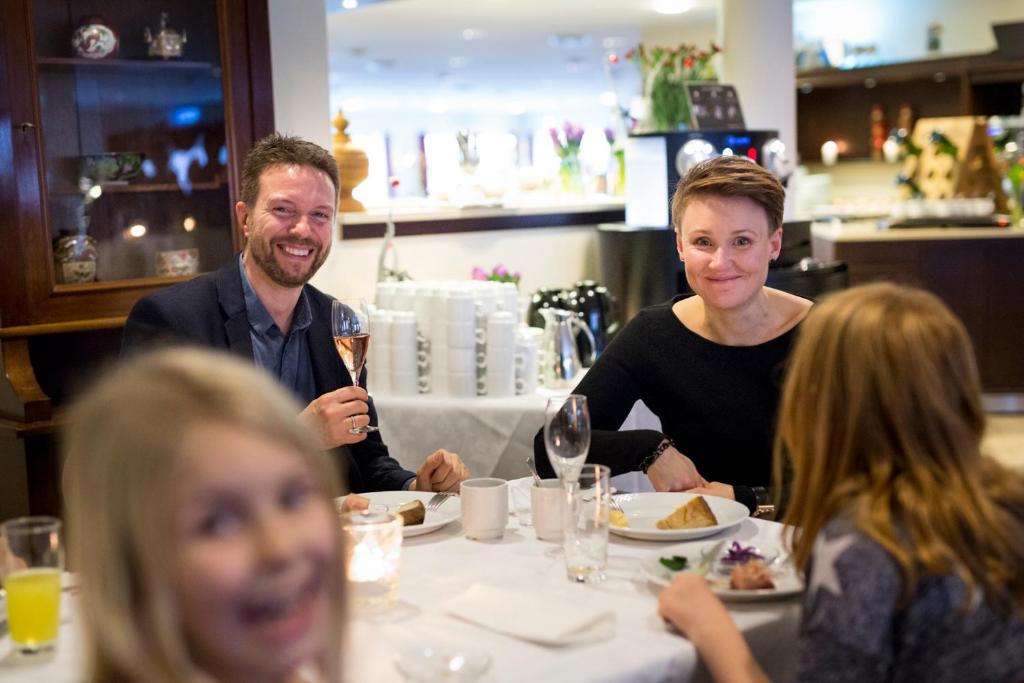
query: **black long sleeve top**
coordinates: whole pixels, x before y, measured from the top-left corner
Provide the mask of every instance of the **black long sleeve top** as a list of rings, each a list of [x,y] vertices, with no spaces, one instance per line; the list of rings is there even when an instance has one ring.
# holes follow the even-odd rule
[[[755,346],[727,346],[710,341],[682,325],[671,309],[681,297],[642,310],[616,337],[573,391],[587,396],[593,434],[587,462],[610,465],[613,475],[637,469],[667,435],[674,441],[679,451],[691,459],[704,479],[733,484],[737,499],[753,507],[754,495],[750,487],[768,487],[771,481],[772,444],[784,366],[796,334],[796,327],[771,340]],[[661,419],[662,431],[648,430],[617,431],[637,400],[641,400]],[[547,456],[541,429],[535,438],[535,458],[542,476],[555,476]]]

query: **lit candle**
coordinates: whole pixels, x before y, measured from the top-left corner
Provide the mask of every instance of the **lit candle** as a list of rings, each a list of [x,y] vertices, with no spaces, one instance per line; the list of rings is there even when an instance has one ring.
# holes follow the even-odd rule
[[[834,141],[828,139],[821,147],[821,154],[822,162],[827,166],[831,166],[835,164],[838,158],[839,150],[838,144]]]
[[[342,526],[346,539],[346,570],[355,609],[360,612],[375,612],[390,608],[397,602],[399,572],[402,538],[402,522],[396,514],[386,513],[346,514],[341,516]]]

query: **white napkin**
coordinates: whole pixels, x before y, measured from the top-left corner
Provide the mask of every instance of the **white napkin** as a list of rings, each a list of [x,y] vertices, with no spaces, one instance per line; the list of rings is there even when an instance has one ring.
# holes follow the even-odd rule
[[[452,599],[447,606],[447,613],[486,628],[532,642],[548,645],[564,645],[608,639],[614,635],[614,614],[609,610],[585,604],[584,599],[599,598],[599,594],[581,591],[581,600],[573,602],[547,594],[519,591],[481,584],[473,584],[466,591]]]

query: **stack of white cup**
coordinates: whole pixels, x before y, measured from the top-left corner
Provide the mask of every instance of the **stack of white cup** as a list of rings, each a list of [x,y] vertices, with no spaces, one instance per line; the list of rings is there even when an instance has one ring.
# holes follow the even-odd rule
[[[477,391],[476,370],[476,336],[475,332],[476,306],[472,292],[467,289],[457,289],[449,292],[446,301],[447,387],[450,395],[460,397],[476,396]]]
[[[497,311],[490,314],[487,321],[486,379],[487,395],[495,397],[513,396],[515,392],[515,368],[514,361],[516,345],[516,324],[515,315],[508,311]]]
[[[392,312],[375,308],[370,314],[371,343],[367,355],[367,372],[373,393],[383,395],[391,393],[391,378],[392,370],[391,366],[392,344]]]
[[[533,394],[537,389],[539,374],[539,354],[540,340],[543,333],[542,329],[520,324],[516,332],[515,371],[515,384],[516,394]]]
[[[410,396],[418,394],[417,349],[416,331],[417,327],[416,314],[411,311],[393,311],[391,319],[391,346],[390,350],[391,376],[391,390],[394,395],[401,396]]]
[[[447,289],[439,283],[435,287],[428,289],[425,293],[429,292],[430,301],[429,336],[431,343],[431,360],[430,364],[431,376],[431,389],[433,393],[444,394],[448,392],[447,377],[448,360],[447,355],[447,326],[448,322],[447,309]]]

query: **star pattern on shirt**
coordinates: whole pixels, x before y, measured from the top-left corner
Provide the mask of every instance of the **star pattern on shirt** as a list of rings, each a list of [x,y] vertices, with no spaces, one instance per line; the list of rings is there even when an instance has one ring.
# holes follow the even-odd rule
[[[812,601],[817,599],[819,589],[827,589],[834,595],[838,597],[842,595],[842,586],[836,568],[836,563],[841,555],[857,540],[853,534],[844,534],[828,540],[823,537],[819,540],[814,552],[812,574],[808,588],[808,595]]]

